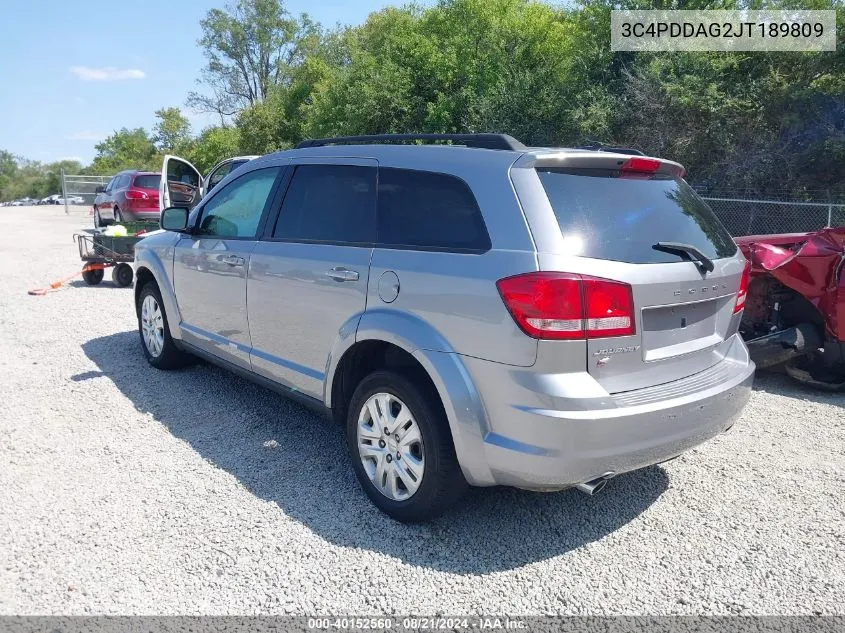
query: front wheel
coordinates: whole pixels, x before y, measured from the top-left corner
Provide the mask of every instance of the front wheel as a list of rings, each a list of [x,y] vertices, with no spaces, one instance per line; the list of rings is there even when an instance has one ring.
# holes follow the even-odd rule
[[[142,289],[138,296],[138,312],[139,332],[143,351],[149,364],[159,369],[172,369],[184,366],[190,362],[190,357],[177,348],[170,334],[167,317],[158,287],[152,282],[148,282]]]
[[[435,390],[424,380],[411,380],[411,376],[385,370],[372,372],[360,383],[352,397],[348,411],[346,434],[347,444],[357,478],[372,502],[381,510],[393,518],[403,522],[414,522],[428,520],[440,514],[460,497],[467,485],[458,464],[443,407]]]

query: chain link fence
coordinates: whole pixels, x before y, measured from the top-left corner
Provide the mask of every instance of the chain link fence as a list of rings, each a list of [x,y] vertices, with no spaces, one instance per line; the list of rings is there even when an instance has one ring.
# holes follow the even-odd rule
[[[733,236],[806,232],[819,230],[828,226],[845,226],[845,204],[777,201],[733,198],[717,198],[703,197]]]
[[[829,202],[805,202],[726,196],[703,195],[699,192],[733,236],[759,235],[816,231],[826,227],[838,227],[845,226],[845,203]]]
[[[66,174],[62,171],[61,176],[62,196],[64,200],[65,213],[70,213],[70,206],[83,206],[92,207],[96,193],[96,188],[101,186],[104,187],[113,176],[77,175],[70,175]]]

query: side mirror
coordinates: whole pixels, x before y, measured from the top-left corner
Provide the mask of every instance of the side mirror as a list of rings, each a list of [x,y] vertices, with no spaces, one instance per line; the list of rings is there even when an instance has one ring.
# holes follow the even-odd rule
[[[101,185],[95,188],[95,194],[104,193],[105,191],[105,187]]]
[[[189,213],[188,209],[181,207],[168,207],[162,211],[160,219],[160,227],[165,230],[180,232],[187,232],[187,228]]]

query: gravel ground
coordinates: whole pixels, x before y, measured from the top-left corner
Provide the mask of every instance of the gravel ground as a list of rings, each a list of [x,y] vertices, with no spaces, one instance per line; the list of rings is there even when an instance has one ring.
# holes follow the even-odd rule
[[[176,373],[157,372],[145,364],[136,334],[131,291],[106,283],[89,288],[78,278],[62,290],[37,298],[25,293],[80,269],[71,232],[91,223],[87,215],[65,216],[60,208],[0,209],[0,594],[1,614],[254,614],[258,613],[639,614],[845,614],[845,396],[810,392],[777,375],[759,376],[751,404],[733,430],[672,462],[615,479],[593,499],[573,490],[546,495],[507,489],[472,490],[460,508],[429,526],[402,526],[378,514],[357,486],[337,428],[305,409],[214,367],[202,365]]]

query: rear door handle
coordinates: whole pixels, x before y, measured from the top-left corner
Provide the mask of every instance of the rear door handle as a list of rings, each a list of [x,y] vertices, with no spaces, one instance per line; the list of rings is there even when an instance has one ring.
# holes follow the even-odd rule
[[[338,266],[331,269],[325,273],[326,276],[336,281],[356,281],[359,279],[359,275],[358,271],[350,270],[342,266]]]
[[[239,256],[234,255],[230,255],[222,258],[223,262],[232,266],[242,266],[245,262],[244,258]]]

